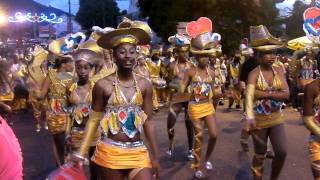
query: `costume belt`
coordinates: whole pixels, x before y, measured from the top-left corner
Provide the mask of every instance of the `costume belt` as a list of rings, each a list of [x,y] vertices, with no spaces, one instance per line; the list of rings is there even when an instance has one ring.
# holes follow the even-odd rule
[[[115,141],[109,138],[103,138],[99,141],[103,141],[101,142],[114,146],[120,147],[124,149],[129,148],[127,149],[134,148],[143,147],[144,145],[143,141],[127,142],[125,142]]]
[[[74,132],[84,132],[85,131],[85,127],[72,127],[71,131]]]
[[[198,102],[194,100],[190,100],[189,103],[190,104],[198,104],[207,103],[211,103],[211,100],[206,99],[202,99],[198,101]]]

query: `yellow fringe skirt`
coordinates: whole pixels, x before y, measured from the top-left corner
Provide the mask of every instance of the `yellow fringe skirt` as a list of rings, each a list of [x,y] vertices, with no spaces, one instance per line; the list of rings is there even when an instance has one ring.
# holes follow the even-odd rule
[[[200,119],[209,115],[211,115],[215,113],[215,110],[213,104],[211,102],[207,102],[205,103],[193,104],[189,104],[188,107],[188,113],[191,120],[195,120]]]
[[[319,161],[320,159],[320,143],[319,141],[311,140],[309,142],[309,146],[310,158],[312,162]]]
[[[103,167],[111,169],[129,169],[146,168],[150,168],[152,167],[151,162],[148,151],[145,145],[142,144],[141,146],[133,147],[124,147],[112,144],[108,142],[105,142],[105,140],[100,140],[97,144],[95,152],[92,158],[92,162],[93,161],[97,164]],[[109,139],[106,139],[112,142],[115,142]],[[118,143],[123,143],[121,142],[117,142]],[[126,143],[122,144],[126,145]]]
[[[65,132],[66,125],[67,119],[70,116],[67,114],[58,114],[50,113],[50,111],[47,115],[47,121],[48,129],[51,134],[57,134]]]

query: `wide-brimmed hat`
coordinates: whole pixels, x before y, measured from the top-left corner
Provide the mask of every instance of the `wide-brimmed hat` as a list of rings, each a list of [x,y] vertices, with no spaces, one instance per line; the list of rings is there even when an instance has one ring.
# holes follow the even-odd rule
[[[150,27],[146,22],[134,20],[135,21],[128,19],[130,18],[124,17],[122,22],[120,23],[119,24],[117,28],[119,29],[122,28],[138,28],[143,30],[149,34],[149,35],[151,39],[153,32],[152,34],[152,29]]]
[[[95,52],[95,53],[102,54],[103,52],[103,48],[98,45],[96,41],[92,39],[89,39],[83,43],[80,46],[79,44],[79,49],[88,49]]]
[[[137,51],[139,54],[143,54],[145,56],[149,56],[150,54],[150,46],[148,45],[142,45],[137,47]]]
[[[79,48],[80,45],[84,42],[86,38],[85,34],[81,32],[76,32],[78,33],[70,34],[69,34],[65,37],[60,38],[53,41],[49,44],[49,51],[55,55],[58,56],[65,56]]]
[[[263,25],[258,25],[260,26],[250,26],[250,46],[254,49],[260,51],[271,51],[282,47],[285,45],[284,41],[279,38],[275,38],[275,37],[271,35],[267,28]]]
[[[217,53],[217,51],[221,51],[221,45],[220,47],[219,42],[221,39],[221,35],[220,35],[216,33],[212,33],[213,27],[212,22],[209,18],[203,17],[202,17],[195,21],[189,22],[186,27],[186,31],[188,35],[192,38],[191,43],[190,52],[194,54],[207,54],[209,55]]]
[[[168,42],[172,44],[171,45],[175,48],[173,49],[179,49],[185,51],[189,51],[190,48],[191,38],[187,36],[180,34],[176,34],[172,36],[171,36],[168,38]]]
[[[98,26],[94,26],[91,28],[92,32],[89,39],[91,39],[97,41],[102,35],[114,30],[114,28],[110,27],[108,27],[102,28]]]
[[[95,64],[101,59],[100,54],[97,53],[89,49],[82,49],[80,48],[78,49],[72,53],[72,56],[75,62],[80,61],[80,60],[88,62],[90,64]]]
[[[146,45],[150,43],[151,39],[152,32],[150,28],[147,23],[140,21],[133,21],[129,22],[129,21],[125,19],[125,22],[120,23],[118,27],[118,29],[116,29],[105,34],[101,36],[97,42],[99,46],[100,46],[107,49],[111,49],[117,46],[122,43],[128,43],[136,45]]]

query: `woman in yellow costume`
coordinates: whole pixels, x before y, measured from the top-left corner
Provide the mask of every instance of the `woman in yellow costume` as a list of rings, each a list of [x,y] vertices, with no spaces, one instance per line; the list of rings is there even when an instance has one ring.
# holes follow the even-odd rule
[[[192,37],[190,50],[192,54],[194,54],[198,64],[196,68],[189,69],[186,73],[182,82],[181,87],[182,93],[188,86],[188,91],[191,95],[188,107],[188,111],[189,117],[193,123],[195,139],[194,148],[194,152],[195,160],[191,167],[196,170],[194,176],[197,178],[203,178],[209,175],[207,171],[213,169],[212,163],[209,160],[215,146],[217,135],[217,127],[215,117],[215,110],[213,105],[214,85],[215,73],[211,69],[209,65],[210,61],[209,62],[210,55],[216,51],[214,48],[215,44],[212,35],[212,23],[210,19],[202,17],[197,21],[188,23],[186,27],[188,35]],[[204,162],[201,161],[201,156],[203,137],[203,122],[208,126],[208,132],[209,136],[208,145]],[[200,23],[205,21],[207,24]]]
[[[158,110],[163,104],[159,102],[161,102],[161,94],[163,93],[164,89],[166,86],[166,81],[162,78],[163,72],[163,63],[161,57],[160,59],[161,53],[161,49],[158,47],[157,47],[151,50],[150,60],[149,58],[146,63],[149,71],[154,90],[153,91],[153,102],[154,110]]]
[[[33,115],[35,119],[36,128],[36,132],[40,132],[41,128],[41,123],[42,119],[44,119],[46,103],[46,100],[43,100],[39,101],[36,96],[36,94],[37,90],[41,87],[42,83],[43,83],[47,73],[47,62],[48,52],[45,50],[40,46],[35,46],[35,47],[32,53],[32,57],[27,67],[28,74],[26,82],[28,86],[29,96],[28,101],[31,105],[33,110]]]
[[[53,143],[55,159],[58,166],[62,165],[64,162],[64,152],[65,132],[67,120],[69,117],[69,113],[67,110],[68,105],[67,98],[67,87],[70,87],[73,81],[74,81],[74,77],[72,73],[74,69],[74,63],[71,55],[66,55],[70,53],[84,40],[85,36],[81,33],[77,33],[77,34],[73,36],[69,36],[58,39],[54,41],[49,44],[49,51],[55,55],[55,64],[54,68],[48,70],[48,74],[42,85],[41,91],[37,94],[38,98],[43,98],[48,96],[47,122],[49,131],[53,136],[54,145]]]
[[[151,81],[150,74],[149,70],[146,63],[148,57],[147,56],[148,53],[146,53],[150,50],[143,48],[145,47],[139,47],[139,51],[138,49],[139,55],[137,57],[137,63],[135,67],[134,66],[134,71],[136,74],[141,76]]]
[[[14,99],[11,104],[12,109],[14,112],[18,112],[24,109],[26,109],[27,105],[28,90],[27,89],[26,84],[25,82],[27,73],[26,69],[25,60],[25,54],[21,51],[17,50],[12,57],[13,63],[10,69],[11,69],[12,73],[12,78],[14,93],[15,94]]]
[[[137,76],[133,71],[137,54],[136,49],[136,45],[145,45],[150,42],[151,36],[151,30],[146,23],[135,21],[124,28],[119,28],[104,35],[98,40],[98,45],[107,49],[113,49],[113,56],[118,68],[116,72],[98,81],[93,88],[93,92],[92,111],[89,116],[89,120],[86,127],[86,132],[82,143],[79,152],[75,154],[73,160],[78,162],[85,160],[88,149],[99,126],[102,131],[101,139],[98,141],[95,152],[91,160],[98,165],[98,178],[103,179],[111,179],[115,180],[130,179],[152,179],[152,173],[151,168],[155,168],[157,173],[159,168],[158,159],[158,151],[155,140],[152,118],[152,85],[147,79]],[[141,131],[144,130],[146,138],[150,144],[152,154],[149,155],[148,151],[141,138]]]
[[[97,45],[97,40],[104,34],[113,30],[115,29],[113,28],[107,27],[103,28],[103,29],[97,26],[93,26],[92,28],[93,32],[91,34],[89,39],[83,43],[82,42],[79,46],[80,49],[89,49],[93,51],[98,54],[99,54],[100,58],[95,60],[94,65],[94,71],[92,71],[92,74],[90,78],[90,81],[94,82],[94,83],[103,78],[115,72],[116,67],[112,60],[111,50],[101,48],[101,47]]]
[[[70,153],[78,151],[78,150],[83,139],[86,124],[89,118],[89,114],[91,111],[92,91],[94,84],[93,82],[89,80],[89,77],[94,65],[95,61],[100,58],[98,54],[93,51],[86,49],[79,49],[74,53],[72,55],[75,62],[75,69],[78,79],[77,81],[72,84],[68,91],[68,98],[69,104],[71,108],[71,118],[67,118],[66,135],[66,141],[69,152]],[[90,157],[94,154],[95,146],[100,134],[97,132],[96,136],[92,142],[88,153]],[[95,169],[94,163],[90,162],[90,169],[91,179],[97,179]]]
[[[319,125],[320,119],[320,108],[319,110],[320,104],[320,80],[316,79],[311,83],[307,85],[306,85],[304,93],[303,115],[303,119],[306,127],[307,127],[310,132],[309,145],[310,158],[312,171],[314,178],[314,179],[319,180],[320,178],[320,129]]]
[[[0,115],[8,121],[9,119],[10,121],[10,117],[12,110],[12,109],[10,105],[14,98],[14,94],[13,92],[11,80],[8,74],[9,64],[5,58],[2,58],[0,55]]]
[[[193,132],[192,123],[188,115],[187,111],[188,103],[190,96],[188,93],[178,93],[179,85],[180,81],[181,82],[185,75],[188,70],[194,68],[194,64],[190,62],[189,57],[190,42],[190,38],[179,34],[174,35],[170,37],[169,36],[168,41],[173,45],[177,55],[176,60],[171,63],[168,68],[168,79],[169,83],[168,83],[170,90],[170,102],[168,115],[167,120],[167,130],[169,141],[169,147],[166,153],[170,159],[174,155],[175,137],[175,131],[174,127],[176,123],[178,116],[184,107],[185,123],[187,133],[188,143],[188,149],[187,156],[188,160],[194,160],[193,151]]]
[[[274,67],[273,64],[276,58],[275,50],[283,46],[283,42],[270,34],[265,26],[261,25],[254,27],[250,27],[251,40],[251,44],[257,54],[260,65],[251,71],[248,77],[246,92],[246,120],[247,130],[251,132],[253,138],[254,148],[254,153],[251,169],[255,180],[256,179],[262,179],[264,166],[264,161],[266,157],[267,147],[267,142],[269,137],[275,154],[272,163],[272,167],[270,179],[278,179],[280,173],[285,161],[287,149],[286,144],[286,136],[281,109],[282,102],[289,98],[289,90],[283,70],[280,68]]]
[[[236,108],[239,109],[240,107],[241,95],[239,86],[240,66],[240,61],[241,59],[239,55],[236,55],[231,61],[229,64],[228,68],[228,72],[230,84],[229,88],[233,91],[234,96],[231,98],[229,98],[229,104],[228,109],[230,110],[234,102],[236,103]]]
[[[316,65],[315,62],[312,51],[312,49],[305,49],[306,55],[299,60],[301,62],[298,64],[299,74],[298,85],[301,92],[303,92],[303,87],[314,80],[314,70]]]

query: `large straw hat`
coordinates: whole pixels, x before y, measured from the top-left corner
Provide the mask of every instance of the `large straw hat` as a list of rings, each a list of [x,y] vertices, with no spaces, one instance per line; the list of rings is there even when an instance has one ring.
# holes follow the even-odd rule
[[[253,49],[260,51],[269,51],[277,49],[283,47],[285,44],[281,39],[273,37],[268,30],[264,25],[260,25],[258,26],[250,26],[250,44]]]
[[[146,45],[150,43],[151,39],[151,30],[147,23],[140,21],[139,22],[135,21],[129,22],[130,21],[125,21],[121,23],[120,23],[118,27],[118,29],[116,29],[107,33],[100,37],[98,41],[97,40],[98,45],[106,49],[111,49],[117,46],[122,43],[128,43],[138,45]]]
[[[191,44],[190,52],[194,54],[206,54],[210,55],[218,53],[217,52],[217,51],[221,51],[221,46],[219,46],[219,42],[221,39],[221,35],[220,35],[216,33],[212,33],[213,28],[212,25],[212,21],[208,18],[204,17],[200,17],[197,21],[193,21],[187,24],[186,29],[187,32],[190,37],[192,37]]]
[[[81,32],[76,32],[78,33],[70,34],[69,34],[65,37],[60,38],[53,41],[49,44],[49,51],[55,55],[58,56],[64,56],[74,51],[84,42],[86,38],[85,34]]]
[[[88,62],[90,64],[96,64],[101,58],[98,53],[95,52],[89,49],[79,49],[75,51],[72,54],[72,56],[75,62],[80,61],[80,60]]]

